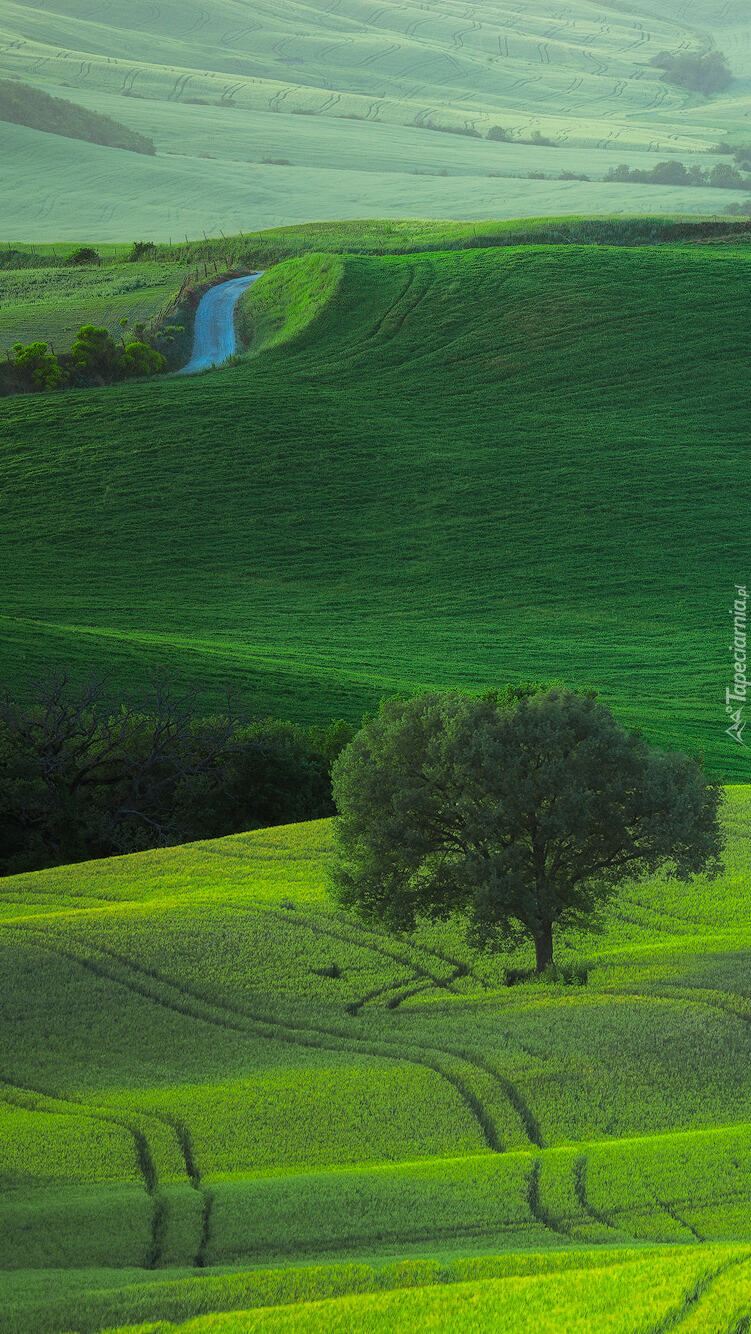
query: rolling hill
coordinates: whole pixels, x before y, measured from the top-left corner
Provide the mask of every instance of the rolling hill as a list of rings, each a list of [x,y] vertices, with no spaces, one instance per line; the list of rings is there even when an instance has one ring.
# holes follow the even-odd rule
[[[590,964],[587,987],[503,986],[505,958],[473,954],[455,922],[401,939],[368,927],[337,911],[326,890],[330,824],[323,821],[5,879],[0,886],[2,1080],[0,1084],[0,1331],[6,1334],[90,1333],[117,1325],[142,1330],[319,1330],[498,1329],[518,1334],[657,1332],[717,1334],[743,1330],[751,1313],[748,932],[750,789],[728,789],[726,872],[715,882],[684,886],[660,880],[624,889],[598,935],[567,932],[560,951]]]
[[[120,240],[146,232],[157,239],[308,220],[364,216],[482,217],[548,213],[678,211],[717,213],[746,198],[723,191],[649,186],[649,201],[637,187],[602,183],[610,167],[622,161],[640,167],[668,157],[704,166],[720,140],[745,141],[751,100],[751,46],[744,0],[623,0],[618,5],[582,0],[562,7],[551,0],[487,0],[481,7],[440,0],[428,4],[365,0],[271,0],[261,7],[238,0],[165,0],[124,5],[118,0],[47,0],[33,5],[7,0],[0,21],[0,76],[20,80],[118,121],[157,144],[155,160],[124,164],[115,150],[59,141],[22,126],[0,126],[4,170],[3,240],[71,239]],[[705,53],[714,49],[726,53],[735,77],[730,89],[709,99],[665,82],[652,60],[662,51]],[[488,130],[501,126],[513,142],[488,142]],[[44,208],[38,209],[38,181],[42,180]]]
[[[114,684],[135,688],[161,667],[175,683],[195,685],[206,708],[230,685],[250,709],[312,722],[342,715],[356,720],[385,694],[428,686],[481,688],[530,679],[596,686],[621,717],[659,743],[705,755],[710,772],[746,777],[746,750],[726,735],[725,692],[732,678],[728,609],[751,564],[745,497],[748,446],[745,355],[751,253],[741,238],[648,246],[526,245],[394,255],[303,256],[274,267],[255,285],[241,313],[252,354],[240,364],[193,379],[7,400],[0,429],[4,513],[2,553],[7,589],[0,629],[3,675],[14,688],[63,665],[76,676],[107,672]],[[389,229],[363,226],[358,244]],[[427,224],[411,243],[430,245]],[[308,244],[333,235],[312,230]]]

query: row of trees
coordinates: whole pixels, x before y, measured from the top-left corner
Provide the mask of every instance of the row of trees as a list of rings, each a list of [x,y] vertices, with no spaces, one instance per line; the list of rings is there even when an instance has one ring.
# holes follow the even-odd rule
[[[151,139],[107,116],[90,110],[68,100],[53,97],[39,89],[14,80],[0,79],[0,120],[29,127],[44,132],[153,156],[157,150]]]
[[[210,717],[200,715],[192,698],[180,697],[162,681],[140,701],[111,695],[101,681],[78,689],[64,675],[37,687],[29,700],[7,695],[0,703],[0,875],[167,845],[333,814],[330,772],[332,761],[354,733],[346,723],[304,729],[285,721],[246,719],[228,701],[223,711]]]
[[[751,175],[743,175],[737,166],[724,162],[715,164],[710,170],[705,170],[698,163],[688,167],[678,161],[662,161],[649,170],[641,169],[633,169],[624,163],[610,169],[605,178],[606,181],[651,184],[751,190]]]

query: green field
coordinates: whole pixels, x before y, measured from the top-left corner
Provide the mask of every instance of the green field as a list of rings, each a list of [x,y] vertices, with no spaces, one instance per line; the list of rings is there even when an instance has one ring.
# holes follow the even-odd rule
[[[66,267],[0,270],[0,356],[18,341],[28,343],[41,338],[54,346],[56,352],[68,351],[83,322],[104,326],[115,336],[123,333],[119,321],[126,319],[130,328],[134,322],[157,320],[177,293],[186,272],[169,263],[135,263],[77,268]]]
[[[596,934],[566,931],[558,946],[561,956],[589,962],[587,987],[503,986],[503,968],[527,958],[478,955],[466,945],[459,922],[420,928],[413,938],[394,937],[340,913],[328,895],[329,821],[290,826],[201,844],[7,878],[0,885],[2,1076],[0,1082],[0,1330],[5,1334],[90,1334],[104,1328],[309,1331],[508,1330],[515,1334],[653,1334],[678,1328],[685,1334],[742,1334],[751,1315],[751,1079],[749,881],[751,787],[728,788],[726,870],[718,880],[687,885],[659,880],[626,887]]]
[[[359,717],[385,694],[427,686],[487,687],[530,678],[596,686],[619,715],[655,741],[705,755],[712,773],[747,777],[746,751],[725,734],[725,691],[731,680],[728,610],[735,585],[748,582],[751,556],[746,510],[748,418],[746,353],[751,250],[726,240],[721,243],[623,247],[534,245],[407,255],[301,259],[275,268],[256,284],[240,316],[255,355],[235,366],[193,379],[7,400],[1,428],[4,513],[2,557],[7,588],[0,628],[4,677],[19,687],[57,664],[79,676],[106,671],[117,686],[136,687],[161,666],[177,684],[194,683],[208,708],[230,683],[250,709],[305,721]]]
[[[56,137],[18,125],[0,124],[3,177],[2,239],[126,239],[147,233],[157,240],[322,219],[364,216],[503,217],[548,213],[677,211],[720,212],[738,196],[726,191],[602,184],[608,169],[622,160],[635,167],[671,157],[705,166],[719,140],[747,141],[751,96],[751,56],[745,0],[625,0],[617,6],[594,0],[467,4],[449,0],[367,3],[363,0],[312,0],[304,5],[282,0],[248,8],[232,0],[162,0],[155,4],[49,0],[33,5],[7,0],[0,21],[0,72],[114,119],[155,141],[157,157],[133,161],[124,151]],[[736,80],[726,92],[710,99],[664,82],[651,61],[661,50],[706,52],[714,47],[726,53]],[[516,142],[487,142],[487,130],[500,124]],[[554,149],[528,145],[534,132],[557,145]],[[565,172],[590,176],[590,182],[558,179]],[[430,125],[464,134],[432,132]]]

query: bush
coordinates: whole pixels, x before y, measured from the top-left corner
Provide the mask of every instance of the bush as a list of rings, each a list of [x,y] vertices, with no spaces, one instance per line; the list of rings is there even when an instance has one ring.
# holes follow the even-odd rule
[[[114,377],[119,351],[117,346],[106,328],[89,324],[81,327],[72,346],[71,353],[72,363],[90,377],[94,377],[104,383]]]
[[[513,137],[503,126],[493,126],[488,131],[486,138],[491,141],[508,142],[513,142]]]
[[[115,342],[107,329],[88,324],[81,327],[71,349],[71,362],[79,373],[78,383],[103,385],[130,378],[150,376],[163,373],[167,368],[166,358],[148,343],[138,338],[122,348]]]
[[[66,262],[70,266],[77,266],[94,265],[101,266],[101,258],[99,252],[93,247],[83,246],[71,253]]]
[[[558,144],[542,135],[541,132],[537,130],[533,132],[529,141],[533,145],[553,148],[557,148]]]
[[[127,258],[129,262],[135,262],[152,257],[156,250],[155,242],[142,240],[133,242]]]

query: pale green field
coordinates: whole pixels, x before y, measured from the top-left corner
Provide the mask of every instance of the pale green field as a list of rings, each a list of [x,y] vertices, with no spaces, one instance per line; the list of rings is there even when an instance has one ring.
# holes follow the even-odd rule
[[[0,237],[25,240],[82,238],[120,240],[146,232],[156,239],[270,226],[319,218],[366,216],[487,217],[596,212],[716,212],[735,200],[734,192],[599,184],[609,168],[623,160],[636,167],[671,155],[701,164],[719,138],[747,139],[751,99],[751,46],[747,13],[741,0],[671,0],[667,6],[628,0],[618,7],[578,0],[564,8],[545,0],[512,6],[493,0],[475,8],[450,0],[374,5],[367,0],[316,0],[304,5],[281,0],[247,11],[234,0],[88,3],[84,0],[48,0],[37,6],[7,2],[0,17],[0,71],[112,116],[156,140],[157,159],[131,161],[132,154],[0,125],[5,190]],[[737,78],[730,91],[711,101],[663,83],[649,61],[663,48],[708,49],[713,45],[727,52]],[[538,132],[560,145],[556,150],[486,142],[487,130],[498,123],[523,140]],[[587,173],[594,183],[519,180],[531,171]],[[428,124],[478,130],[479,139],[418,129]],[[263,157],[287,159],[291,166],[263,166]]]
[[[143,238],[166,241],[251,231],[292,223],[365,217],[501,219],[538,216],[623,213],[642,216],[657,213],[714,215],[739,197],[732,191],[616,184],[548,181],[468,175],[450,177],[374,171],[201,160],[187,155],[146,157],[42,134],[22,126],[0,125],[0,152],[6,172],[0,235],[10,241],[118,241]],[[434,139],[453,147],[453,137],[423,134],[432,148]],[[42,201],[32,202],[42,179]]]

